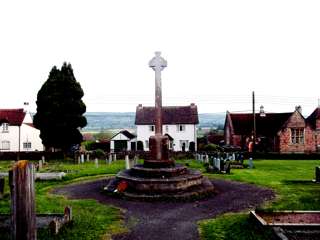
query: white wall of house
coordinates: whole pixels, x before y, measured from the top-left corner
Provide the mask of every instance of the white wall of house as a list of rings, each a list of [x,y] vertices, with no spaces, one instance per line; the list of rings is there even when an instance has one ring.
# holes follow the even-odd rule
[[[163,125],[163,134],[168,134],[174,139],[173,142],[173,150],[176,151],[182,151],[182,143],[185,143],[186,148],[184,149],[187,151],[189,150],[189,146],[190,142],[194,142],[195,144],[195,149],[196,151],[197,143],[197,132],[196,125],[192,124],[183,124],[182,131],[180,131],[180,128],[178,124],[173,124],[175,125]],[[141,141],[143,142],[144,150],[149,150],[149,137],[155,134],[154,129],[154,127],[152,132],[152,125],[137,125],[137,141]]]
[[[132,142],[136,142],[136,138],[132,139],[130,139],[123,134],[121,133],[119,133],[110,140],[110,150],[113,152],[115,148],[115,141],[119,140],[123,140],[127,141],[127,151],[135,150],[136,149],[131,149],[131,144]]]
[[[24,123],[20,127],[18,126],[8,125],[8,129],[4,131],[3,125],[0,126],[0,151],[12,151],[14,152],[19,151],[19,135],[20,137],[20,151],[43,151],[44,149],[40,135],[40,130],[37,129]],[[26,114],[25,120],[22,122],[32,123],[32,120],[29,114]]]
[[[20,147],[21,151],[43,151],[44,149],[41,138],[40,137],[40,130],[25,124],[22,124],[21,129],[21,138]],[[31,145],[29,144],[28,143],[28,142],[32,144]]]

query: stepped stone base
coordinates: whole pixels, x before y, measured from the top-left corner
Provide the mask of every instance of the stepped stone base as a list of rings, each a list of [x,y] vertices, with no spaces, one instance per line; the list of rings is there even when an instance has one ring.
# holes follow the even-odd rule
[[[110,182],[108,186],[105,189],[109,192],[113,192],[120,182],[127,182],[127,188],[121,193],[117,192],[118,195],[128,199],[150,201],[160,201],[164,200],[175,201],[188,201],[201,199],[214,193],[214,187],[210,181],[202,175],[199,171],[193,170],[181,165],[177,165],[172,167],[164,167],[165,165],[158,168],[146,168],[144,163],[143,165],[136,165],[131,169],[119,172],[114,180]]]

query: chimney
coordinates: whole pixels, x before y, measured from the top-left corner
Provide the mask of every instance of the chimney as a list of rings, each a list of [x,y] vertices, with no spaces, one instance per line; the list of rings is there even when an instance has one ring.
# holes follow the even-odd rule
[[[295,107],[295,110],[299,112],[301,115],[302,113],[302,107],[299,105]]]
[[[142,104],[138,104],[137,109],[142,109],[142,107],[143,109]]]
[[[190,105],[192,108],[196,107],[195,103],[191,103]]]
[[[265,117],[266,115],[264,110],[264,106],[262,104],[260,107],[260,117]]]

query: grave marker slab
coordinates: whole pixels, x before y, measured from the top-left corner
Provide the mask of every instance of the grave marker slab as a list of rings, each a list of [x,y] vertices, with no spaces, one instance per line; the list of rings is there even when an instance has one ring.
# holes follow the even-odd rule
[[[15,240],[35,240],[37,231],[36,230],[36,224],[35,201],[35,191],[34,184],[35,178],[34,174],[35,172],[34,165],[26,160],[22,160],[17,162],[9,173],[9,178],[11,194],[11,201],[12,223],[12,238]]]

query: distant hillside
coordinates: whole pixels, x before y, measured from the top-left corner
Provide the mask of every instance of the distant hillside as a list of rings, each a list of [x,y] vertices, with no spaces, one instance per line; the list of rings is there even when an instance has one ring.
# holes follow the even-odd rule
[[[126,129],[135,128],[134,122],[135,120],[135,112],[120,112],[122,113],[114,112],[89,112],[85,114],[88,124],[83,130],[88,131],[100,131],[106,129]],[[215,128],[219,126],[224,124],[225,114],[219,114],[205,113],[203,114],[199,114],[199,127],[204,128]]]

